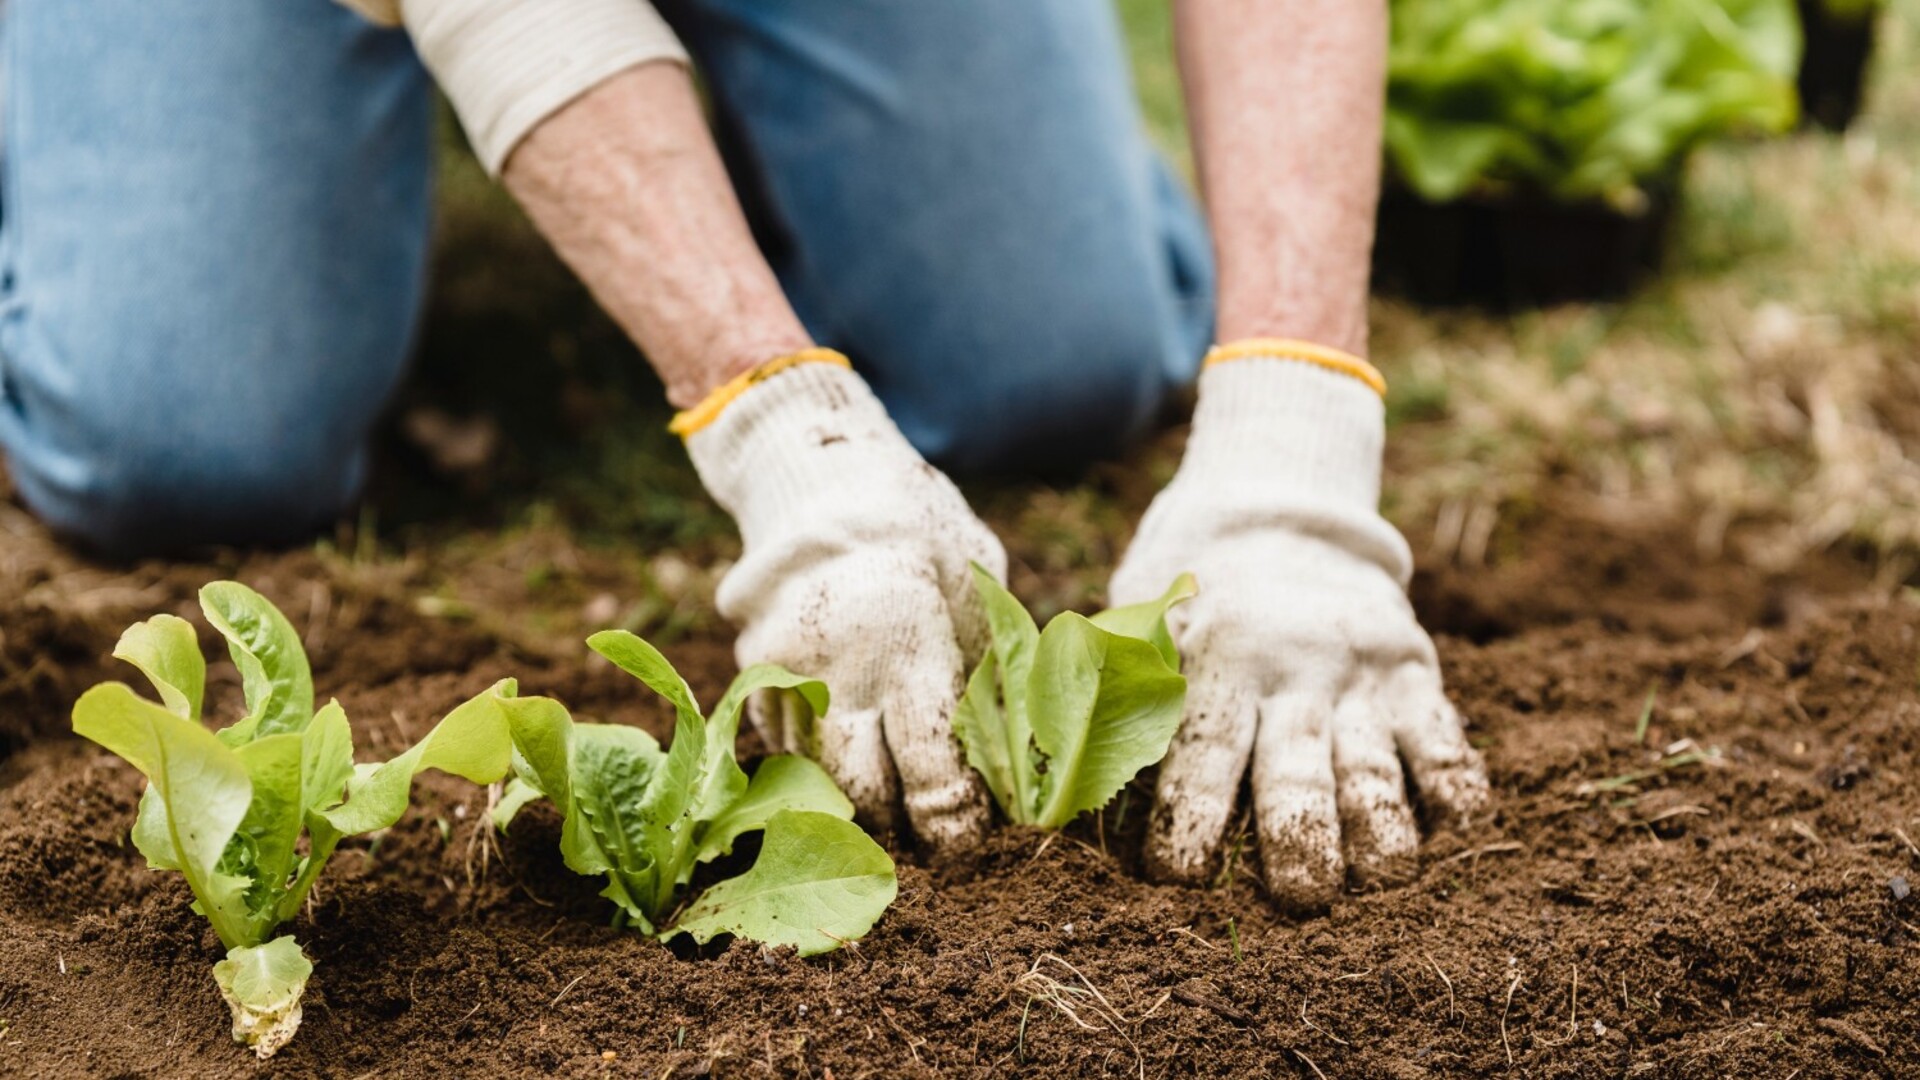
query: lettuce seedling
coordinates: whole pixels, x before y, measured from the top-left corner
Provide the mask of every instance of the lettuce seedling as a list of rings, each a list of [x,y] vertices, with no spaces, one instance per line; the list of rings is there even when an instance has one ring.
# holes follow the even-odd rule
[[[354,765],[350,723],[336,700],[315,712],[309,663],[296,633],[281,612],[256,592],[235,582],[214,582],[199,592],[206,619],[225,639],[242,679],[247,715],[229,726],[212,732],[200,720],[207,669],[190,623],[165,613],[128,628],[113,653],[143,671],[162,700],[158,705],[118,682],[94,686],[73,709],[73,730],[128,761],[148,778],[131,837],[152,868],[180,871],[194,895],[193,910],[207,918],[228,951],[212,972],[232,1015],[234,1037],[265,1059],[290,1040],[301,1020],[301,997],[313,967],[291,935],[273,936],[278,927],[296,915],[341,839],[387,827],[403,816],[414,774],[433,767],[485,784],[503,777],[511,765],[511,745],[494,702],[516,693],[511,679],[455,709],[409,751],[386,763]]]
[[[1392,0],[1384,143],[1389,170],[1428,201],[1444,202],[1472,194],[1499,196],[1515,190],[1572,203],[1600,201],[1628,210],[1645,203],[1647,186],[1674,179],[1690,150],[1718,137],[1791,128],[1799,112],[1794,80],[1803,47],[1800,23],[1793,0]]]
[[[673,706],[676,716],[672,742],[665,752],[647,732],[629,726],[573,722],[564,707],[550,698],[497,696],[514,744],[514,774],[493,817],[503,831],[527,802],[545,796],[562,814],[561,850],[566,866],[580,874],[607,878],[603,895],[616,904],[615,926],[632,924],[664,941],[685,933],[702,944],[723,933],[768,944],[792,946],[803,956],[826,952],[863,936],[896,897],[896,869],[885,851],[852,822],[853,806],[819,765],[803,757],[781,754],[764,759],[750,780],[734,757],[735,736],[748,695],[766,690],[790,694],[819,716],[829,705],[825,684],[765,664],[748,667],[730,686],[710,716],[703,716],[688,685],[657,650],[631,633],[607,630],[588,639],[591,648],[639,679]],[[740,835],[764,830],[760,853],[749,871],[713,885],[687,903],[689,884],[697,866],[729,853]]]
[[[1165,619],[1168,609],[1197,592],[1192,575],[1182,575],[1157,600],[1107,610],[1090,618],[1069,612],[1054,617],[1042,633],[1024,607],[988,572],[976,565],[973,571],[991,633],[991,647],[969,679],[953,722],[969,761],[1011,822],[1058,830],[1084,812],[1104,807],[1139,771],[1163,758],[1181,719],[1187,685]]]

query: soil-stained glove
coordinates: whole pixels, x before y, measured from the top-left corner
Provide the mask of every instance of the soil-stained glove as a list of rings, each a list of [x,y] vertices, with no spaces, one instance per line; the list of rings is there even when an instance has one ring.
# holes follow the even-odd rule
[[[815,724],[774,698],[753,702],[753,719],[771,748],[813,756],[831,773],[865,817],[888,828],[902,799],[915,833],[939,849],[976,837],[987,823],[986,799],[952,732],[951,717],[970,664],[985,646],[985,622],[972,586],[970,561],[1004,577],[1007,556],[995,535],[976,518],[955,486],[911,447],[868,387],[837,352],[811,350],[761,366],[675,420],[708,491],[738,522],[745,553],[718,588],[718,609],[742,629],[736,647],[739,663],[774,662],[827,683],[832,697],[828,714]]]
[[[1303,911],[1330,903],[1348,871],[1357,885],[1391,881],[1411,871],[1419,838],[1401,761],[1430,814],[1461,818],[1486,804],[1484,769],[1444,693],[1435,650],[1404,594],[1412,563],[1404,538],[1377,513],[1384,434],[1383,382],[1365,361],[1307,343],[1261,340],[1216,348],[1202,374],[1189,444],[1175,478],[1151,505],[1110,586],[1115,605],[1150,599],[1183,570],[1196,574],[1200,595],[1175,609],[1170,620],[1190,684],[1185,717],[1161,770],[1147,853],[1150,868],[1159,876],[1191,880],[1210,872],[1251,758],[1251,786],[1267,884],[1279,903]]]

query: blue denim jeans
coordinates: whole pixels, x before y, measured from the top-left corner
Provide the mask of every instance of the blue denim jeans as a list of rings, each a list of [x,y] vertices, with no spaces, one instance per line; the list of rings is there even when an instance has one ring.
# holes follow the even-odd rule
[[[56,529],[118,555],[296,537],[342,513],[363,481],[370,429],[402,373],[419,323],[429,250],[433,146],[430,84],[403,34],[372,27],[328,0],[6,0],[4,174],[0,179],[0,442],[21,498]],[[908,435],[930,458],[964,470],[1105,453],[1141,431],[1170,389],[1191,378],[1211,328],[1212,276],[1208,239],[1194,207],[1143,138],[1111,0],[673,0],[662,5],[708,79],[729,164],[769,256],[813,333],[850,354]]]

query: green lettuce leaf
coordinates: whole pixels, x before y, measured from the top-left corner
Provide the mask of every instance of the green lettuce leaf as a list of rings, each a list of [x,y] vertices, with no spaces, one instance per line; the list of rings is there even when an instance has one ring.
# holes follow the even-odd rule
[[[387,763],[354,766],[351,725],[337,701],[314,713],[310,666],[290,622],[258,593],[234,582],[216,582],[201,590],[202,609],[224,638],[241,673],[248,714],[219,733],[201,726],[206,671],[192,628],[182,620],[162,614],[126,630],[114,653],[145,673],[164,703],[146,701],[122,683],[105,684],[88,690],[73,707],[74,731],[124,758],[148,778],[131,837],[153,868],[181,872],[194,896],[193,909],[207,917],[229,952],[213,973],[233,1012],[234,1035],[264,1058],[283,1046],[300,1022],[299,1000],[312,968],[290,936],[268,941],[279,925],[296,916],[342,837],[392,825],[406,809],[412,778],[423,769],[437,768],[483,784],[501,778],[512,765],[514,749],[501,701],[511,700],[517,688],[509,678],[454,710],[413,747]]]
[[[1646,184],[1671,178],[1693,146],[1730,134],[1785,131],[1798,117],[1794,80],[1802,44],[1794,0],[1393,0],[1385,142],[1391,173],[1433,202],[1518,189],[1570,202],[1601,200],[1629,210],[1644,202]]]
[[[969,765],[980,775],[991,796],[1014,823],[1029,823],[1037,808],[1026,791],[1033,774],[1025,759],[1031,755],[1031,727],[1018,734],[1003,705],[1003,688],[997,656],[989,650],[975,668],[956,707],[952,723]],[[1024,716],[1025,695],[1019,695]]]
[[[1163,757],[1180,720],[1186,694],[1177,651],[1166,621],[1169,609],[1197,592],[1192,576],[1183,574],[1155,600],[1103,611],[1090,619],[1073,613],[1059,615],[1040,633],[1019,603],[985,571],[975,567],[976,586],[988,614],[994,645],[970,676],[955,713],[954,726],[970,763],[1011,822],[1059,829],[1083,812],[1104,807],[1135,774]]]
[[[1040,633],[1030,614],[992,574],[977,564],[972,565],[974,584],[987,618],[990,632],[990,649],[970,678],[955,713],[954,726],[970,764],[979,772],[992,795],[1014,822],[1029,823],[1038,807],[1036,767],[1032,749],[1032,730],[1024,688],[1029,685]]]
[[[628,673],[639,679],[673,706],[679,719],[700,719],[700,711],[688,685],[661,653],[650,644],[632,633],[621,630],[600,631],[587,639],[589,647]]]
[[[497,829],[504,832],[523,807],[546,796],[538,786],[516,775],[506,783],[499,799],[491,812],[491,820]]]
[[[304,813],[310,817],[338,805],[354,769],[351,727],[344,711],[337,701],[331,701],[320,710],[302,734],[300,793],[299,803]]]
[[[739,673],[706,721],[704,778],[693,803],[695,817],[698,822],[709,821],[741,797],[748,787],[747,778],[735,760],[734,752],[741,716],[749,698],[758,693],[776,693],[792,695],[816,717],[826,714],[830,699],[825,683],[801,676],[773,664],[755,664]]]
[[[247,898],[248,908],[258,916],[273,919],[279,895],[292,877],[297,858],[296,845],[305,824],[306,810],[302,796],[303,737],[300,733],[285,732],[258,738],[233,750],[247,768],[253,796],[235,837],[242,842],[244,876],[251,880]]]
[[[826,686],[771,665],[751,666],[734,681],[709,720],[703,716],[689,688],[656,649],[628,633],[605,632],[588,639],[592,647],[666,698],[675,708],[674,740],[664,752],[646,732],[621,725],[575,724],[560,704],[545,698],[494,699],[512,736],[514,777],[492,814],[501,829],[531,800],[546,796],[563,815],[562,855],[570,870],[607,879],[602,894],[617,906],[616,920],[670,937],[696,866],[730,852],[740,836],[796,814],[803,825],[815,817],[847,822],[854,808],[817,763],[785,754],[765,760],[750,781],[735,759],[735,739],[744,705],[756,692],[787,694],[797,706],[820,712],[829,704]],[[816,839],[835,839],[819,855],[843,860],[847,850],[841,834],[807,827],[784,843],[804,857]],[[868,914],[859,905],[853,919],[862,934],[886,904]],[[829,927],[853,925],[844,921],[825,923],[810,908],[804,919]],[[830,938],[808,937],[811,951],[832,947]],[[891,881],[892,862],[874,845]],[[762,882],[779,867],[778,857],[756,881]],[[758,903],[778,907],[771,893]]]
[[[763,829],[773,815],[784,810],[801,810],[825,813],[851,821],[855,808],[830,777],[815,761],[795,755],[776,755],[762,760],[743,795],[728,805],[703,828],[696,857],[701,863],[731,853],[735,839],[746,833]]]
[[[1136,773],[1163,758],[1180,721],[1186,692],[1186,681],[1151,642],[1107,632],[1085,618],[1069,612],[1049,622],[1036,651],[1033,681],[1028,690],[1035,745],[1046,758],[1047,771],[1041,778],[1042,801],[1035,823],[1046,828],[1061,828],[1081,813],[1104,807]]]
[[[400,819],[408,805],[412,778],[425,769],[437,769],[483,785],[504,778],[511,765],[512,743],[498,699],[511,699],[518,691],[514,679],[505,679],[454,709],[408,751],[383,764],[356,767],[344,805],[320,813],[337,831],[349,836],[388,827]]]
[[[1094,626],[1113,634],[1147,641],[1159,651],[1167,667],[1177,672],[1180,665],[1178,653],[1166,620],[1172,607],[1198,594],[1197,583],[1192,574],[1181,574],[1160,597],[1151,600],[1101,611],[1089,617]]]
[[[219,870],[228,843],[246,817],[253,794],[247,767],[241,757],[205,728],[139,696],[123,683],[107,683],[88,690],[76,703],[73,716],[74,731],[124,759],[147,777],[155,814],[135,839],[152,866],[181,871],[194,895],[196,909],[207,917],[225,945],[249,945],[249,913],[242,895],[248,881]]]
[[[804,957],[830,951],[864,936],[897,896],[896,869],[884,850],[856,825],[832,814],[784,809],[769,818],[761,851],[753,867],[744,874],[715,884],[693,902],[663,938],[685,933],[703,944],[724,933],[768,944],[792,946]]]
[[[291,1039],[303,1018],[300,1000],[312,971],[311,963],[291,936],[284,936],[262,945],[234,947],[213,968],[214,977],[231,1010],[234,1039],[253,1048],[259,1059],[270,1057]]]
[[[236,746],[258,736],[302,730],[313,717],[313,693],[309,663],[297,633],[282,613],[257,592],[237,582],[221,581],[204,586],[200,593],[202,609],[211,624],[228,642],[231,658],[242,674],[244,695],[249,709],[248,717],[222,732],[222,740]]]
[[[653,737],[640,729],[618,725],[575,724],[571,760],[573,804],[606,862],[611,879],[605,894],[644,927],[650,928],[671,900],[672,880],[677,867],[668,863],[674,849],[672,828],[690,828],[684,822],[653,822],[647,815],[656,808],[649,802],[650,783],[666,761]]]
[[[170,711],[190,721],[199,721],[203,702],[206,667],[192,625],[176,616],[161,614],[129,627],[116,645],[113,656],[132,664],[146,675]]]
[[[542,697],[496,697],[495,702],[507,719],[514,744],[517,776],[495,812],[494,823],[504,830],[522,805],[544,795],[562,815],[561,853],[566,867],[584,876],[607,876],[602,895],[614,902],[623,916],[651,929],[651,903],[655,890],[655,854],[646,847],[638,816],[647,780],[665,758],[652,738],[636,728],[575,724],[559,701]]]
[[[351,727],[342,707],[333,700],[317,714],[302,734],[298,803],[308,839],[308,852],[293,865],[295,879],[280,895],[266,924],[259,928],[262,936],[280,923],[295,917],[343,835],[325,818],[325,811],[338,805],[353,771]]]

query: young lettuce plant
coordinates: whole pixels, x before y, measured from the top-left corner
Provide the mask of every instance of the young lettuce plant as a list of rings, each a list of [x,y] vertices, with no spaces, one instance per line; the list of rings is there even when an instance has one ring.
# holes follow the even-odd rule
[[[511,765],[511,745],[493,702],[514,695],[515,683],[507,679],[456,709],[407,752],[386,763],[355,765],[349,721],[336,700],[315,712],[309,663],[297,634],[279,610],[247,586],[223,580],[202,588],[199,601],[209,622],[225,638],[242,678],[247,714],[216,732],[200,723],[206,668],[190,623],[163,613],[126,630],[113,653],[141,670],[162,699],[158,705],[118,682],[94,686],[73,709],[73,730],[126,760],[147,777],[131,839],[153,869],[180,871],[194,895],[193,910],[207,918],[228,951],[212,972],[231,1011],[235,1039],[268,1058],[292,1037],[301,1021],[301,998],[313,967],[291,935],[274,936],[276,929],[296,915],[341,839],[393,825],[407,809],[412,776],[433,767],[485,784],[503,777]]]
[[[1172,606],[1197,592],[1192,575],[1182,575],[1157,600],[1108,610],[1089,618],[1070,612],[1054,617],[1042,633],[1024,607],[990,574],[976,565],[973,576],[989,622],[992,645],[970,678],[953,722],[970,762],[1011,822],[1059,830],[1082,813],[1104,807],[1139,771],[1163,758],[1181,719],[1187,685],[1164,617]]]
[[[853,807],[822,768],[802,756],[778,755],[764,759],[750,780],[735,760],[733,744],[748,695],[764,690],[791,693],[819,716],[828,705],[825,685],[765,663],[747,668],[730,686],[710,716],[703,716],[687,684],[657,650],[631,633],[607,630],[588,639],[591,648],[637,678],[672,705],[676,714],[673,740],[665,752],[647,732],[623,725],[575,723],[556,700],[539,697],[496,696],[513,739],[515,773],[493,817],[503,831],[525,803],[545,796],[563,816],[561,850],[566,865],[579,874],[607,878],[602,895],[616,903],[615,925],[632,924],[664,941],[685,933],[702,944],[723,933],[768,944],[793,946],[802,957],[829,951],[865,935],[897,894],[896,869],[885,851],[852,822]],[[689,903],[686,895],[696,867],[731,852],[740,835],[765,831],[757,861],[745,873],[713,884]]]

